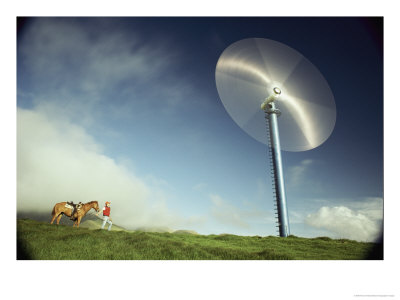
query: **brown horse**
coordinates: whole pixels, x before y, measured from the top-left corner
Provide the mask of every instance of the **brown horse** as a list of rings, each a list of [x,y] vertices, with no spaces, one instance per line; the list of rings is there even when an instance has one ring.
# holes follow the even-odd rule
[[[73,216],[72,215],[73,209],[65,206],[68,202],[59,202],[61,203],[56,203],[52,211],[52,218],[51,223],[52,225],[54,221],[57,217],[57,225],[59,225],[60,220],[63,214],[69,217]],[[82,205],[80,209],[76,211],[76,217],[74,221],[73,227],[77,226],[78,228],[82,218],[84,217],[89,210],[93,208],[94,209],[98,212],[100,211],[97,201],[92,201]]]

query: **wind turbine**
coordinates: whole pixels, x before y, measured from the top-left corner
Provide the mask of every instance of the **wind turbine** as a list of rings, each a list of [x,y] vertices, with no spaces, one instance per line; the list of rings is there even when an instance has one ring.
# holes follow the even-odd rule
[[[282,163],[281,150],[297,152],[310,150],[324,143],[332,132],[336,121],[336,106],[332,92],[324,77],[314,65],[300,53],[290,47],[279,42],[268,39],[256,38],[251,38],[238,41],[226,48],[219,58],[216,68],[216,84],[219,96],[225,108],[234,121],[248,134],[260,142],[268,145],[270,159],[273,191],[276,205],[279,234],[282,238],[290,235],[290,230]]]

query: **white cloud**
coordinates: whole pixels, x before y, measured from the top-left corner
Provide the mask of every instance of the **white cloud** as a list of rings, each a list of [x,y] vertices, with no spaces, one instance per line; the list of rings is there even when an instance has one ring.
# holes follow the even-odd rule
[[[305,222],[311,226],[328,230],[337,238],[347,238],[362,241],[374,241],[380,236],[382,228],[383,210],[383,202],[381,198],[368,198],[363,201],[359,201],[346,206],[336,206],[332,207],[326,206],[321,207],[317,212],[307,215]]]
[[[378,197],[368,197],[361,201],[357,201],[349,203],[348,206],[354,210],[366,216],[372,220],[379,221],[383,220],[383,199]]]
[[[111,201],[114,223],[130,228],[138,226],[164,226],[173,227],[194,223],[175,214],[168,209],[166,196],[162,192],[163,185],[157,185],[158,180],[153,180],[153,186],[134,174],[123,165],[117,163],[112,159],[102,154],[100,145],[80,127],[71,123],[64,119],[58,119],[36,111],[17,108],[17,211],[22,212],[31,211],[49,213],[49,219],[54,204],[63,201],[86,202],[97,199],[101,205],[106,201]]]
[[[173,52],[162,52],[162,49],[152,48],[140,42],[139,37],[131,32],[127,33],[121,28],[117,29],[110,26],[106,20],[93,19],[90,23],[84,24],[73,19],[36,19],[31,24],[21,42],[21,50],[26,66],[37,75],[42,75],[54,80],[53,83],[62,82],[72,85],[72,83],[77,84],[74,88],[79,88],[89,93],[96,93],[125,79],[130,79],[133,85],[138,80],[145,80],[149,77],[156,76],[158,70],[168,62],[168,58]],[[105,27],[103,31],[94,27]]]
[[[106,19],[94,19],[86,23],[73,19],[48,19],[44,18],[33,20],[19,42],[19,61],[24,71],[28,74],[36,95],[35,102],[52,102],[55,98],[64,104],[56,106],[58,110],[64,110],[70,115],[74,115],[79,120],[82,116],[82,112],[87,113],[84,117],[90,119],[90,115],[97,113],[103,113],[99,109],[99,103],[106,106],[107,116],[119,117],[124,116],[132,117],[132,112],[137,114],[142,110],[134,109],[141,105],[150,108],[158,107],[158,113],[169,113],[174,110],[176,106],[184,103],[183,99],[192,94],[193,87],[183,78],[177,79],[174,75],[175,68],[179,63],[180,54],[174,45],[161,37],[155,42],[149,43],[147,39],[138,35],[133,31],[121,26],[117,27]],[[110,92],[114,92],[114,98],[109,99]],[[119,91],[119,97],[115,98],[115,91]],[[20,89],[19,93],[28,93]],[[119,105],[112,105],[117,101]],[[155,81],[158,86],[154,88]]]

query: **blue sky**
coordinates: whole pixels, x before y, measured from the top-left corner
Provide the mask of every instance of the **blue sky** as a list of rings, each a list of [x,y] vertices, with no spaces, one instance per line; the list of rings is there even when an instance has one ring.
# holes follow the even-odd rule
[[[215,65],[224,49],[237,40],[253,37],[273,39],[294,48],[315,64],[327,80],[335,97],[337,112],[336,126],[330,138],[318,148],[304,152],[284,152],[283,157],[291,233],[300,236],[325,236],[372,240],[379,234],[383,213],[383,73],[382,25],[379,19],[345,18],[32,18],[19,23],[17,54],[17,207],[19,211],[32,210],[50,211],[55,201],[111,201],[115,223],[131,228],[142,226],[163,226],[175,229],[192,229],[204,234],[276,235],[266,146],[255,140],[238,127],[225,110],[219,98],[215,84]]]

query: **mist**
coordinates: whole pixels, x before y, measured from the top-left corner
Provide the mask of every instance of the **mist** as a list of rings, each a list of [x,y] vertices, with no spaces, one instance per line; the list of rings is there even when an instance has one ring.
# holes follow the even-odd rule
[[[51,212],[55,203],[64,201],[85,202],[97,200],[102,207],[105,201],[111,201],[112,215],[114,223],[129,229],[145,226],[177,227],[186,225],[184,219],[171,212],[167,207],[167,200],[160,187],[150,186],[144,179],[137,176],[126,166],[103,154],[101,146],[81,127],[65,119],[50,115],[39,109],[27,109],[17,108],[17,213],[48,213],[51,220]]]

